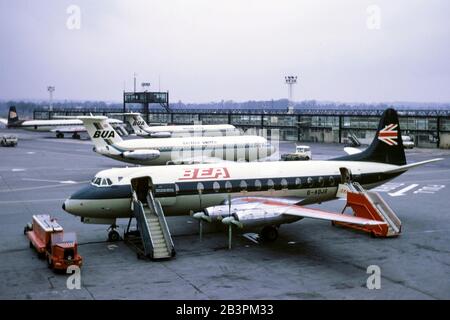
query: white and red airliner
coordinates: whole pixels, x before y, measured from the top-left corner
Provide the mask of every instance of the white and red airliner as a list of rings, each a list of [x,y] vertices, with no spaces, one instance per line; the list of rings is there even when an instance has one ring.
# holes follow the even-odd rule
[[[336,198],[343,168],[352,174],[352,180],[369,189],[380,185],[415,167],[442,159],[433,159],[411,164],[406,163],[397,113],[392,109],[387,109],[383,114],[375,137],[370,146],[362,152],[325,161],[294,161],[239,163],[224,163],[172,166],[140,167],[104,170],[97,173],[91,183],[75,193],[63,203],[63,209],[72,214],[80,217],[86,222],[111,224],[113,227],[117,218],[126,218],[132,216],[131,205],[132,197],[131,180],[142,177],[150,179],[154,196],[161,204],[166,216],[196,213],[196,217],[211,220],[232,221],[242,227],[250,226],[262,228],[262,237],[273,239],[277,236],[277,228],[282,224],[308,218],[345,222],[360,225],[373,225],[381,222],[373,220],[308,208],[308,204],[319,203]]]

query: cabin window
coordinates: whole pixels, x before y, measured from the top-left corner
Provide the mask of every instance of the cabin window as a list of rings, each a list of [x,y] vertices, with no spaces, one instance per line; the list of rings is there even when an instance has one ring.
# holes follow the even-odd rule
[[[335,184],[335,180],[333,176],[330,176],[329,178],[329,182],[330,186],[334,186]]]
[[[203,183],[199,182],[197,185],[197,190],[199,193],[203,192],[204,188],[204,187]]]
[[[323,185],[324,187],[324,178],[323,177],[319,177],[318,180],[318,185],[322,187]]]
[[[281,187],[283,190],[287,190],[288,188],[288,182],[284,177],[281,181]]]
[[[242,180],[240,183],[240,187],[241,191],[247,191],[247,184],[245,180]]]
[[[300,178],[296,178],[295,180],[295,184],[296,188],[300,188],[301,186],[301,179]]]
[[[225,186],[225,188],[227,192],[231,192],[232,190],[232,185],[230,181],[226,181]]]
[[[218,183],[217,181],[213,183],[213,189],[215,192],[219,192],[220,190],[220,186],[219,181]]]
[[[255,180],[255,189],[258,191],[262,189],[262,184],[260,180]]]
[[[273,190],[274,188],[274,181],[271,179],[270,178],[267,182],[267,185],[269,190]]]
[[[175,184],[175,190],[176,194],[178,194],[180,190],[178,184]]]
[[[307,181],[308,186],[310,186],[310,188],[313,184],[313,180],[310,176],[309,178],[308,176]]]

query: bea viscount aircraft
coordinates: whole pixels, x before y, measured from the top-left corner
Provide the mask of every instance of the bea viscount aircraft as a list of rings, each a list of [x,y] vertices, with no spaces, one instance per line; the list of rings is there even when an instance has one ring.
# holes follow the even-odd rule
[[[137,179],[146,178],[148,182],[148,189],[155,199],[159,200],[165,215],[182,215],[197,212],[194,216],[211,220],[233,220],[235,224],[242,226],[256,225],[262,229],[262,236],[270,234],[269,238],[275,239],[279,225],[307,218],[311,218],[349,223],[360,225],[377,225],[378,221],[347,215],[334,213],[308,208],[308,204],[319,203],[336,198],[341,176],[342,169],[352,174],[352,180],[369,189],[380,185],[398,176],[412,168],[442,159],[433,159],[410,164],[406,162],[397,113],[392,109],[387,109],[382,115],[376,135],[370,146],[362,152],[324,161],[295,161],[236,163],[228,162],[224,163],[172,166],[140,167],[104,170],[97,173],[91,183],[74,194],[63,203],[63,210],[80,217],[85,222],[110,224],[114,227],[116,218],[128,218],[132,216],[131,204],[133,195],[131,183]]]

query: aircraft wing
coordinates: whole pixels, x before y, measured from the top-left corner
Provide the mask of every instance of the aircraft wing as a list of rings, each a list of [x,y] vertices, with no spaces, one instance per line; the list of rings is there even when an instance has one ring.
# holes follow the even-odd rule
[[[60,126],[62,127],[58,127],[51,130],[51,132],[72,133],[77,132],[86,132],[86,128],[83,126]]]
[[[273,213],[299,217],[341,222],[354,224],[367,226],[368,225],[381,225],[386,224],[385,222],[357,217],[346,214],[335,213],[317,209],[310,208],[286,202],[285,199],[254,197],[246,197],[248,205],[246,208],[242,207],[245,210],[253,210],[257,209],[262,210],[269,214]]]

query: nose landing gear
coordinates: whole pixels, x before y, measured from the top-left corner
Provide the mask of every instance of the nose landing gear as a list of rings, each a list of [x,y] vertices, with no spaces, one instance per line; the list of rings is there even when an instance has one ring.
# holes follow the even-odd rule
[[[120,236],[119,231],[118,233],[115,229],[119,228],[118,227],[115,223],[108,228],[109,231],[108,236],[108,241],[111,242],[116,242],[120,240],[121,239]]]

